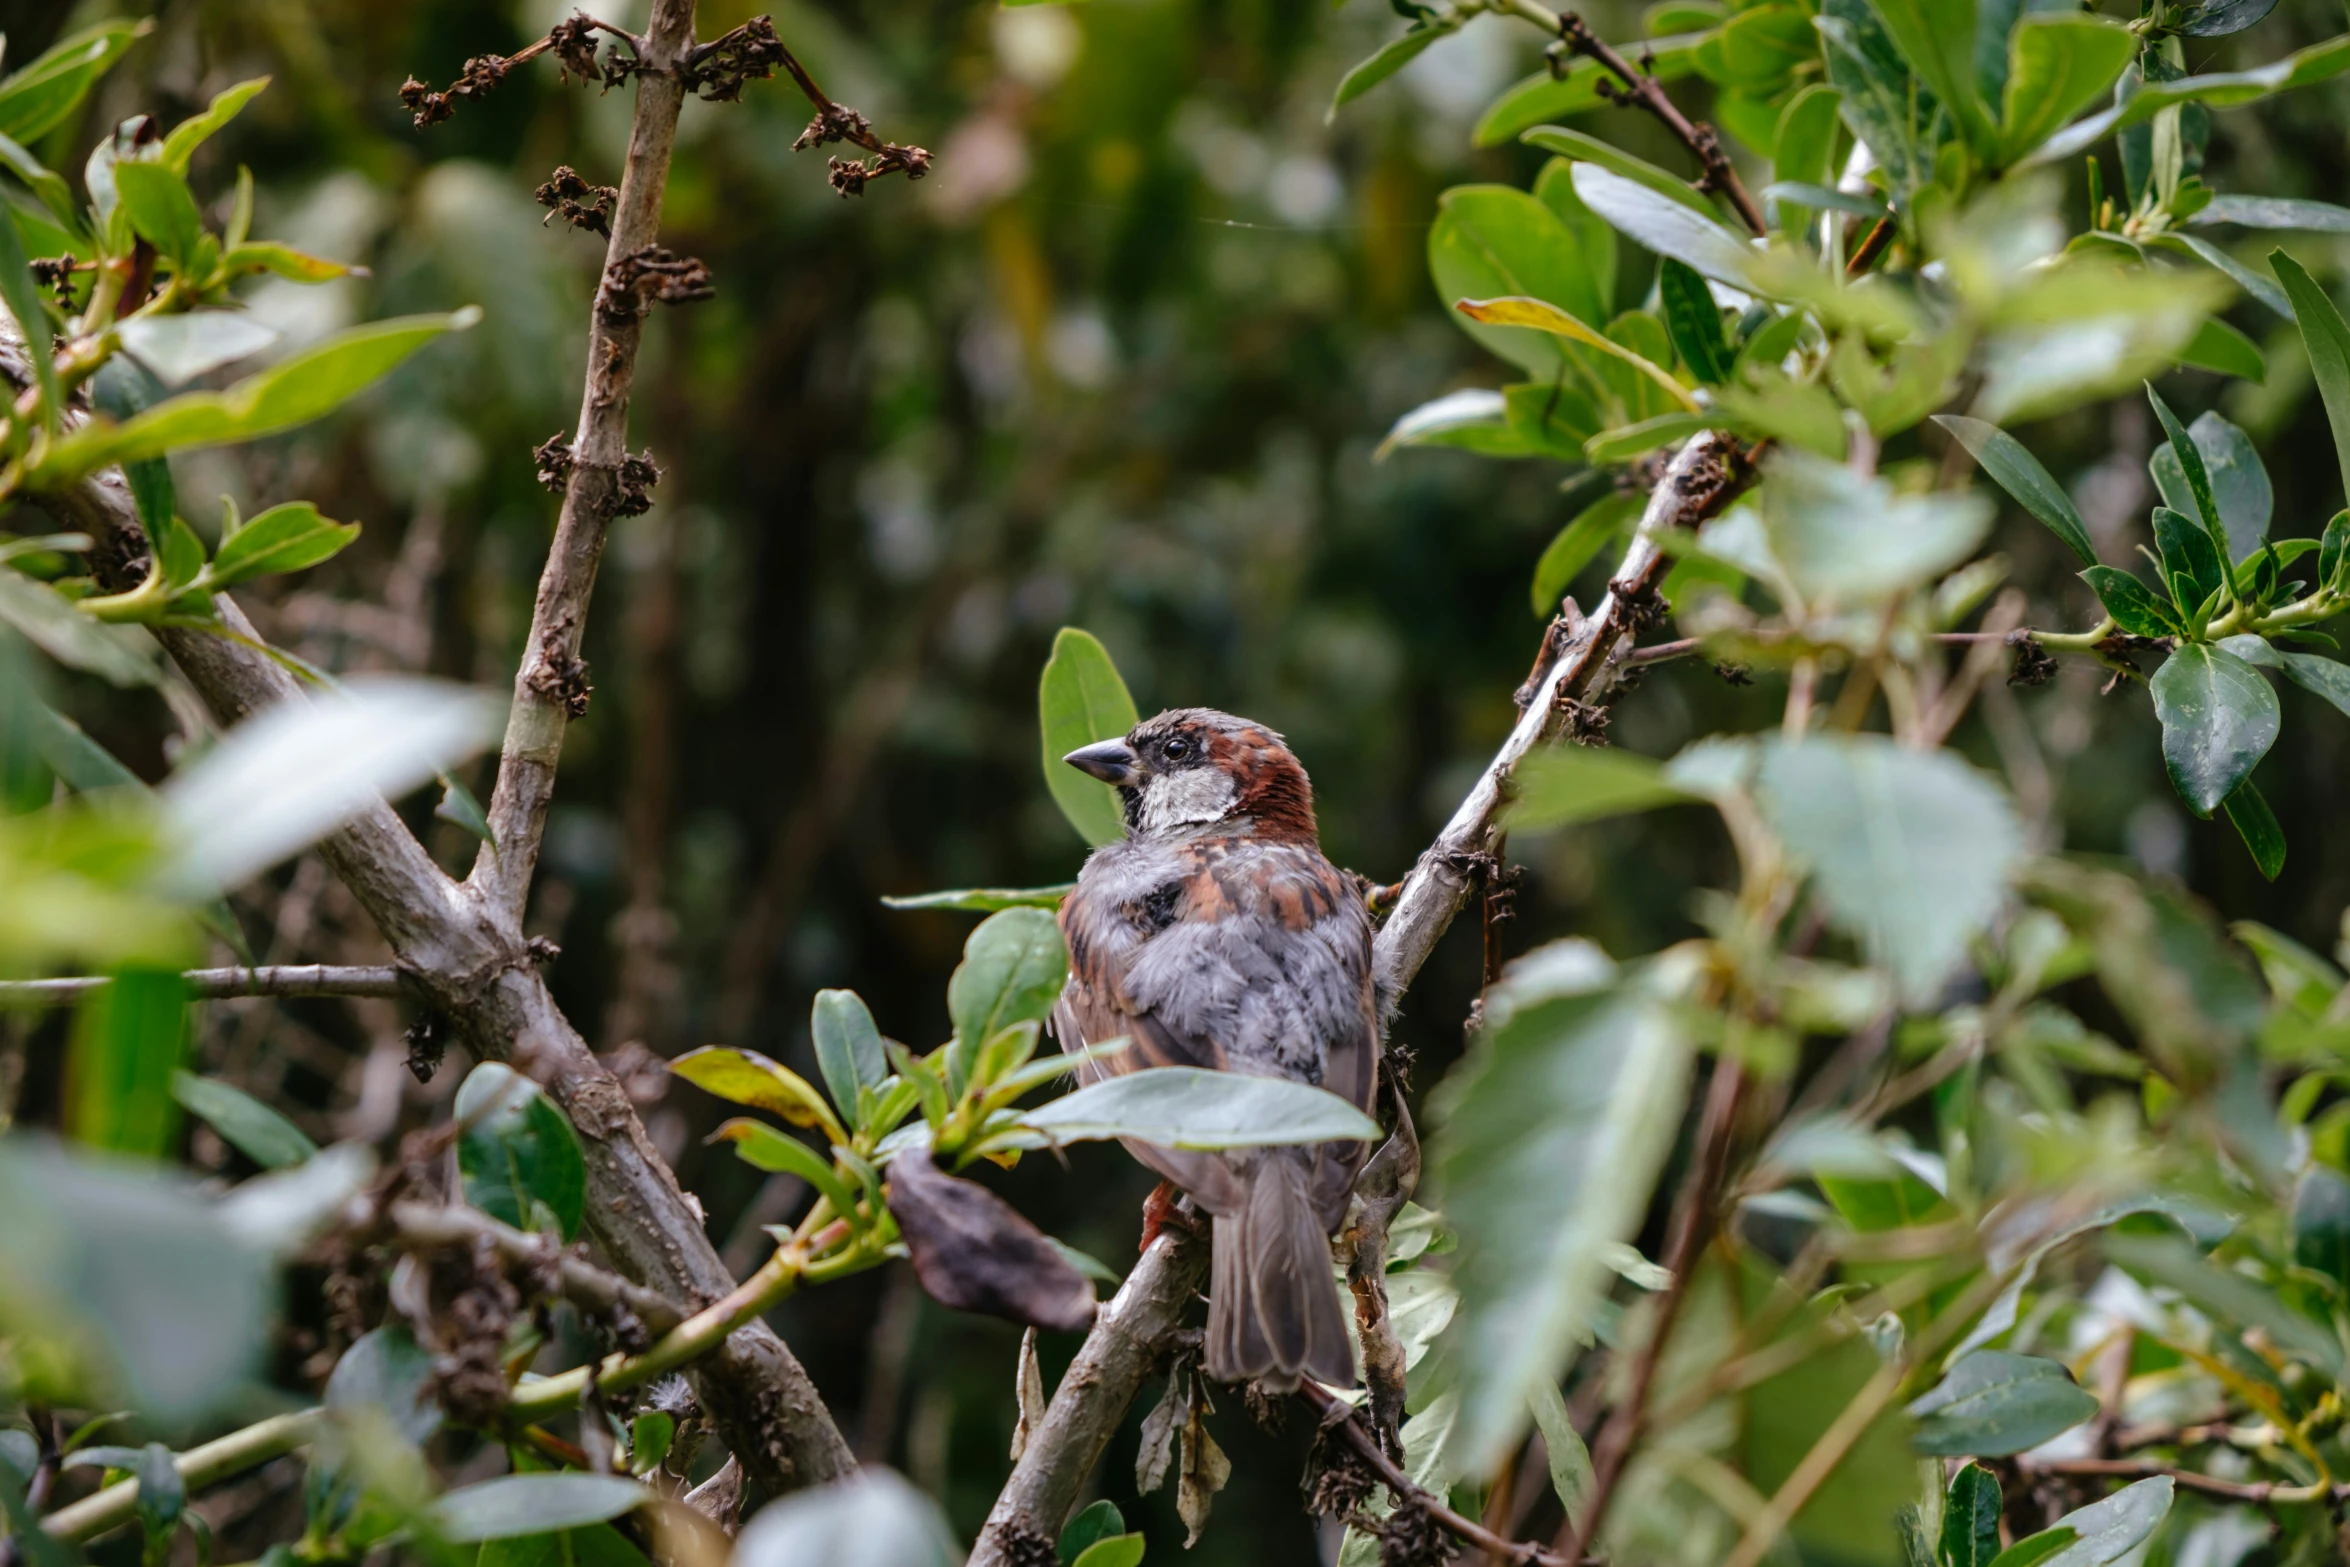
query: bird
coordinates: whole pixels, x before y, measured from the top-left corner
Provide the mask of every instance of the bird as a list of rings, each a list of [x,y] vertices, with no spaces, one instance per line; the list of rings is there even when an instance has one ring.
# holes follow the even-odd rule
[[[1322,856],[1308,775],[1280,735],[1260,724],[1208,708],[1162,711],[1123,736],[1073,750],[1063,760],[1118,790],[1126,834],[1091,853],[1059,911],[1070,973],[1051,1018],[1053,1034],[1066,1052],[1124,1036],[1129,1048],[1082,1064],[1085,1081],[1148,1067],[1197,1067],[1317,1084],[1372,1114],[1380,1046],[1370,916],[1354,879]],[[1360,1142],[1190,1152],[1128,1139],[1130,1153],[1190,1196],[1212,1219],[1210,1305],[1203,1364],[1212,1379],[1292,1392],[1302,1376],[1351,1387],[1356,1373],[1328,1239],[1340,1225],[1367,1148]]]

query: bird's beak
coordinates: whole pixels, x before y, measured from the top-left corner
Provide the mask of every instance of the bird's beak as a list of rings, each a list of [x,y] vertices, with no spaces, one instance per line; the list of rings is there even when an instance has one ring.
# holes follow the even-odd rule
[[[1115,786],[1125,786],[1135,781],[1138,770],[1136,753],[1122,740],[1112,739],[1095,743],[1068,753],[1064,758],[1065,762],[1095,778]]]

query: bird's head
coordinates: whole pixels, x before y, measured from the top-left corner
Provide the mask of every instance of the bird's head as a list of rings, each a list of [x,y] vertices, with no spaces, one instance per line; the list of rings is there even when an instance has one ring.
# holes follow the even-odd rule
[[[1316,837],[1310,782],[1281,736],[1256,723],[1210,709],[1170,709],[1142,722],[1121,739],[1101,741],[1067,754],[1065,762],[1119,789],[1130,839],[1187,837],[1217,826],[1265,839],[1313,842]]]

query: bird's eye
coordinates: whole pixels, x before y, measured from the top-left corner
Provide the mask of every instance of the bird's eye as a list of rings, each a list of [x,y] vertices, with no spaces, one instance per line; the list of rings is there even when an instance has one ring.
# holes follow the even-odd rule
[[[1167,741],[1163,753],[1171,760],[1180,760],[1190,753],[1190,743],[1179,738]]]

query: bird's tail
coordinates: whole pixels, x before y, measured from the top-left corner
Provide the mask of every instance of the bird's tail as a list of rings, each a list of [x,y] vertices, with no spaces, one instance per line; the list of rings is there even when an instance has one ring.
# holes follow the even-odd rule
[[[1211,1295],[1205,1350],[1208,1375],[1226,1383],[1261,1380],[1276,1391],[1295,1389],[1301,1373],[1328,1384],[1346,1387],[1354,1381],[1354,1365],[1328,1241],[1309,1199],[1306,1162],[1294,1149],[1267,1149],[1243,1175],[1246,1198],[1236,1210],[1213,1220]]]

